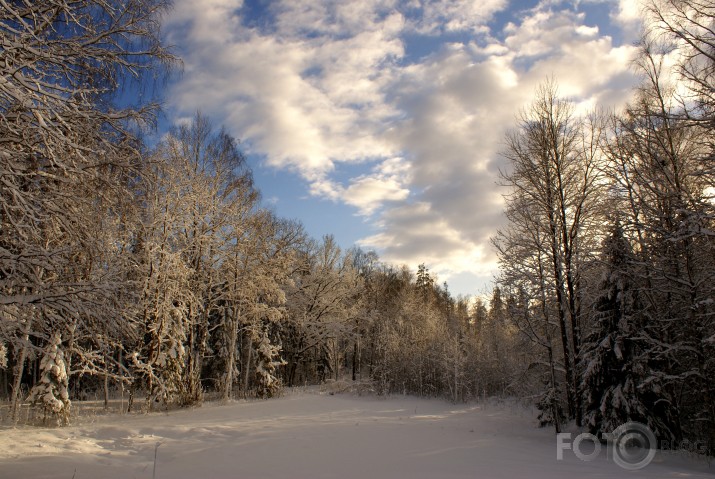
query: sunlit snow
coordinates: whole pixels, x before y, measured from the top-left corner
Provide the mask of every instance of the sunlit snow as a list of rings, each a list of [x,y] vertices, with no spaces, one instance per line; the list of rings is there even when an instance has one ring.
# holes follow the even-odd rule
[[[79,425],[66,428],[32,428],[4,429],[0,435],[0,478],[45,478],[173,478],[402,478],[421,479],[476,478],[676,478],[712,478],[714,471],[703,461],[685,457],[681,454],[658,452],[653,463],[638,471],[624,471],[607,458],[605,450],[594,462],[582,462],[566,450],[563,461],[556,460],[556,441],[552,429],[537,429],[531,410],[504,404],[460,404],[409,397],[378,398],[371,396],[333,395],[308,390],[290,391],[282,398],[266,401],[238,401],[227,405],[207,404],[200,408],[145,415],[101,416],[78,418]]]

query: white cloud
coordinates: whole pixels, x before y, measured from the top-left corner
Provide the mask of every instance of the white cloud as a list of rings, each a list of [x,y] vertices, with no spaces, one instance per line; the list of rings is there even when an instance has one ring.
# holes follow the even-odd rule
[[[360,216],[369,217],[387,204],[406,200],[411,193],[407,186],[410,182],[410,165],[400,157],[387,159],[373,168],[370,173],[361,174],[348,180],[348,185],[344,186],[338,182],[331,180],[325,175],[318,175],[311,178],[310,191],[312,195],[336,201],[340,201],[357,208]]]
[[[265,154],[269,166],[292,169],[308,181],[310,194],[351,205],[365,221],[374,222],[380,232],[361,241],[362,246],[378,248],[385,260],[413,265],[424,262],[444,279],[468,271],[485,276],[496,267],[488,239],[503,220],[501,191],[496,184],[504,133],[513,125],[517,111],[529,102],[537,85],[550,75],[557,78],[563,94],[574,97],[582,107],[598,103],[617,104],[625,99],[634,80],[628,69],[633,46],[616,46],[597,26],[586,24],[584,15],[544,4],[524,13],[521,21],[504,28],[501,42],[485,30],[486,21],[506,5],[503,0],[480,2],[371,0],[363,2],[337,2],[325,0],[271,2],[272,24],[260,28],[241,26],[241,1],[215,0],[208,4],[186,0],[177,0],[170,35],[179,41],[178,27],[182,26],[186,68],[171,97],[177,115],[187,115],[200,108],[225,124],[234,135],[246,140],[253,152]],[[453,42],[415,63],[408,62],[402,35],[420,32],[439,38],[440,31],[472,32],[470,43]],[[340,163],[365,165],[353,178],[336,180],[335,170]]]
[[[394,113],[384,98],[382,90],[390,75],[391,59],[403,55],[402,42],[395,36],[401,29],[401,16],[396,13],[366,21],[355,11],[332,7],[335,22],[322,29],[320,20],[335,2],[285,2],[277,5],[277,31],[267,33],[239,26],[238,12],[223,3],[215,9],[207,8],[206,14],[188,0],[177,3],[177,14],[168,25],[183,25],[189,15],[195,18],[188,32],[184,79],[177,84],[171,97],[178,115],[201,108],[218,117],[257,151],[267,154],[269,164],[278,167],[292,167],[307,178],[332,170],[334,161],[354,161],[366,158],[390,156],[395,152],[380,139],[379,130],[382,123]],[[222,24],[214,10],[235,13],[225,17]],[[206,29],[216,30],[220,35],[205,34]],[[311,31],[312,36],[302,36]]]
[[[479,1],[469,0],[424,0],[417,2],[413,2],[413,8],[419,9],[421,13],[419,20],[415,22],[414,28],[421,33],[430,34],[436,34],[442,32],[471,31],[473,32],[484,31],[484,26],[494,13],[506,7],[506,0],[483,0]]]
[[[617,8],[612,15],[612,17],[622,28],[626,34],[630,37],[636,38],[640,33],[641,26],[643,21],[643,0],[617,0]]]
[[[361,176],[352,180],[350,186],[346,188],[341,196],[346,203],[358,207],[362,215],[370,215],[381,205],[387,201],[395,201],[407,199],[410,190],[402,187],[399,181],[394,178],[383,178],[371,176]]]
[[[530,102],[536,86],[550,76],[556,76],[563,94],[573,97],[584,106],[601,102],[622,102],[629,96],[633,78],[629,70],[632,47],[614,47],[610,38],[599,36],[596,30],[583,24],[584,17],[573,12],[533,11],[520,25],[512,25],[504,42],[483,47],[468,45],[451,48],[403,71],[395,102],[409,119],[394,127],[393,140],[407,149],[412,166],[413,189],[420,192],[414,204],[387,209],[380,218],[383,230],[378,234],[364,239],[362,245],[379,248],[388,259],[415,265],[423,261],[445,278],[467,271],[482,275],[495,268],[496,259],[488,241],[503,220],[501,190],[496,184],[501,160],[499,155],[505,132],[514,124],[516,112]]]
[[[166,23],[169,31],[168,39],[170,44],[184,44],[186,39],[185,34],[188,29],[191,42],[201,42],[222,43],[230,41],[239,25],[236,13],[243,5],[243,0],[203,0],[201,1],[182,1],[176,2]]]
[[[494,271],[496,264],[493,260],[488,244],[477,242],[449,223],[439,211],[435,211],[429,203],[424,201],[392,208],[382,217],[382,221],[390,226],[379,233],[359,241],[360,246],[378,248],[385,257],[398,264],[407,264],[414,267],[420,263],[424,263],[443,280],[448,280],[451,276],[466,271],[486,277]]]
[[[371,174],[359,176],[350,180],[349,186],[343,189],[340,196],[346,203],[357,207],[361,215],[369,216],[386,203],[406,200],[411,192],[406,186],[410,180],[410,165],[400,158],[391,158],[378,165]]]

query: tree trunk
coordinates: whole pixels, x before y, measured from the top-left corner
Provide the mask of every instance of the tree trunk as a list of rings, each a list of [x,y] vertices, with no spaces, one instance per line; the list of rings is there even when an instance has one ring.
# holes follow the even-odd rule
[[[560,256],[560,252],[557,244],[558,238],[552,211],[549,216],[550,228],[551,252],[553,267],[553,276],[555,283],[559,327],[564,359],[564,367],[567,379],[567,395],[568,417],[575,417],[575,398],[576,392],[574,386],[576,382],[573,366],[573,359],[571,353],[572,349],[569,343],[566,321],[566,307],[564,295],[564,283],[563,279],[562,266],[559,260]]]
[[[249,385],[250,372],[252,357],[252,351],[253,347],[252,343],[253,339],[252,334],[249,330],[248,347],[247,345],[246,361],[244,367],[245,371],[244,378],[244,397],[247,397]]]
[[[335,375],[335,379],[336,383],[339,379],[340,361],[340,356],[338,348],[338,338],[334,339],[334,361]]]
[[[104,409],[106,412],[109,408],[109,374],[105,373],[104,378]]]
[[[353,349],[352,368],[352,381],[356,381],[357,376],[356,375],[356,371],[358,367],[358,355],[359,351],[358,338],[356,338]]]
[[[234,371],[236,359],[235,357],[236,349],[236,344],[238,337],[238,312],[236,311],[234,316],[229,319],[226,314],[227,308],[224,308],[224,322],[230,322],[230,328],[228,350],[228,354],[223,391],[223,400],[227,401],[231,398],[234,379]]]
[[[8,398],[8,377],[7,372],[4,368],[0,373],[2,380],[0,384],[0,396],[4,398]]]
[[[552,390],[554,391],[553,398],[551,402],[551,408],[555,431],[558,435],[561,431],[559,419],[558,400],[557,391],[557,387],[555,369],[554,361],[553,356],[553,351],[551,345],[548,348],[548,356],[550,368],[550,379]]]
[[[31,314],[26,323],[22,338],[22,345],[18,361],[17,361],[15,369],[15,375],[12,394],[11,407],[11,420],[13,424],[17,424],[19,417],[19,411],[22,400],[20,393],[21,384],[24,371],[24,365],[27,358],[29,342],[29,333],[30,333],[33,320],[33,316]]]

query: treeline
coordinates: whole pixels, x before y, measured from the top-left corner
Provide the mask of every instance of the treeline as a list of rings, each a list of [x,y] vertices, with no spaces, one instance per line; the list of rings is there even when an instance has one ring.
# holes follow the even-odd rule
[[[715,37],[709,27],[715,18],[715,7],[711,2],[650,2],[646,12],[651,20],[634,66],[642,81],[629,104],[619,112],[576,115],[574,103],[559,97],[555,81],[546,81],[538,90],[533,103],[522,112],[518,126],[508,135],[504,155],[510,162],[501,179],[509,191],[505,198],[508,223],[493,240],[500,258],[499,285],[507,299],[509,320],[530,342],[530,372],[542,382],[538,399],[542,422],[559,428],[567,419],[588,426],[592,433],[608,433],[629,420],[647,424],[666,448],[690,443],[712,454],[715,449],[715,177],[714,173],[715,107]]]
[[[508,332],[498,292],[491,313],[483,306],[471,308],[466,299],[455,299],[422,266],[417,274],[380,263],[375,253],[340,249],[331,236],[316,240],[308,237],[298,222],[281,219],[262,206],[248,166],[235,139],[199,114],[165,134],[157,144],[148,147],[141,138],[157,112],[155,104],[127,104],[126,97],[167,71],[178,59],[159,42],[159,17],[167,6],[162,0],[101,1],[50,0],[41,2],[8,2],[0,11],[0,73],[0,182],[0,395],[11,403],[6,419],[17,422],[27,401],[38,415],[68,423],[73,399],[91,396],[108,400],[120,390],[127,393],[129,409],[195,405],[210,397],[272,397],[285,385],[301,385],[348,378],[365,382],[380,393],[396,392],[447,396],[456,401],[507,390],[507,364],[498,353]]]

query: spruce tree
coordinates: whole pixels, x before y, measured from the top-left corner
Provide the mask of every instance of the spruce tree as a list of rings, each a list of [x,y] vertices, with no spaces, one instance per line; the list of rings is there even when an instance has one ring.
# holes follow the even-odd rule
[[[624,237],[620,222],[615,223],[603,246],[604,273],[594,305],[594,324],[584,344],[582,389],[584,396],[585,422],[592,433],[609,433],[625,422],[638,419],[646,413],[638,400],[637,386],[638,380],[636,371],[641,368],[636,367],[637,355],[633,337],[637,310],[637,300],[627,273],[630,254],[630,245]]]
[[[649,357],[643,332],[647,326],[638,297],[637,284],[631,274],[636,267],[634,257],[621,225],[616,221],[603,245],[604,274],[594,304],[594,324],[585,341],[583,355],[583,373],[581,386],[584,400],[585,422],[592,434],[609,433],[628,421],[636,421],[648,425],[659,438],[672,439],[672,421],[666,407],[658,403],[669,402],[650,373]]]
[[[40,408],[43,412],[45,421],[49,417],[55,417],[58,423],[64,425],[69,424],[70,403],[68,391],[68,378],[64,354],[61,348],[61,337],[59,333],[55,333],[52,337],[46,348],[40,364],[41,374],[41,379],[33,388],[28,399],[36,407]]]
[[[256,367],[257,395],[263,398],[270,398],[276,396],[280,391],[282,387],[282,382],[277,375],[276,367],[287,364],[280,357],[280,353],[281,347],[271,343],[267,330],[264,330],[262,335],[258,341],[256,348]]]

